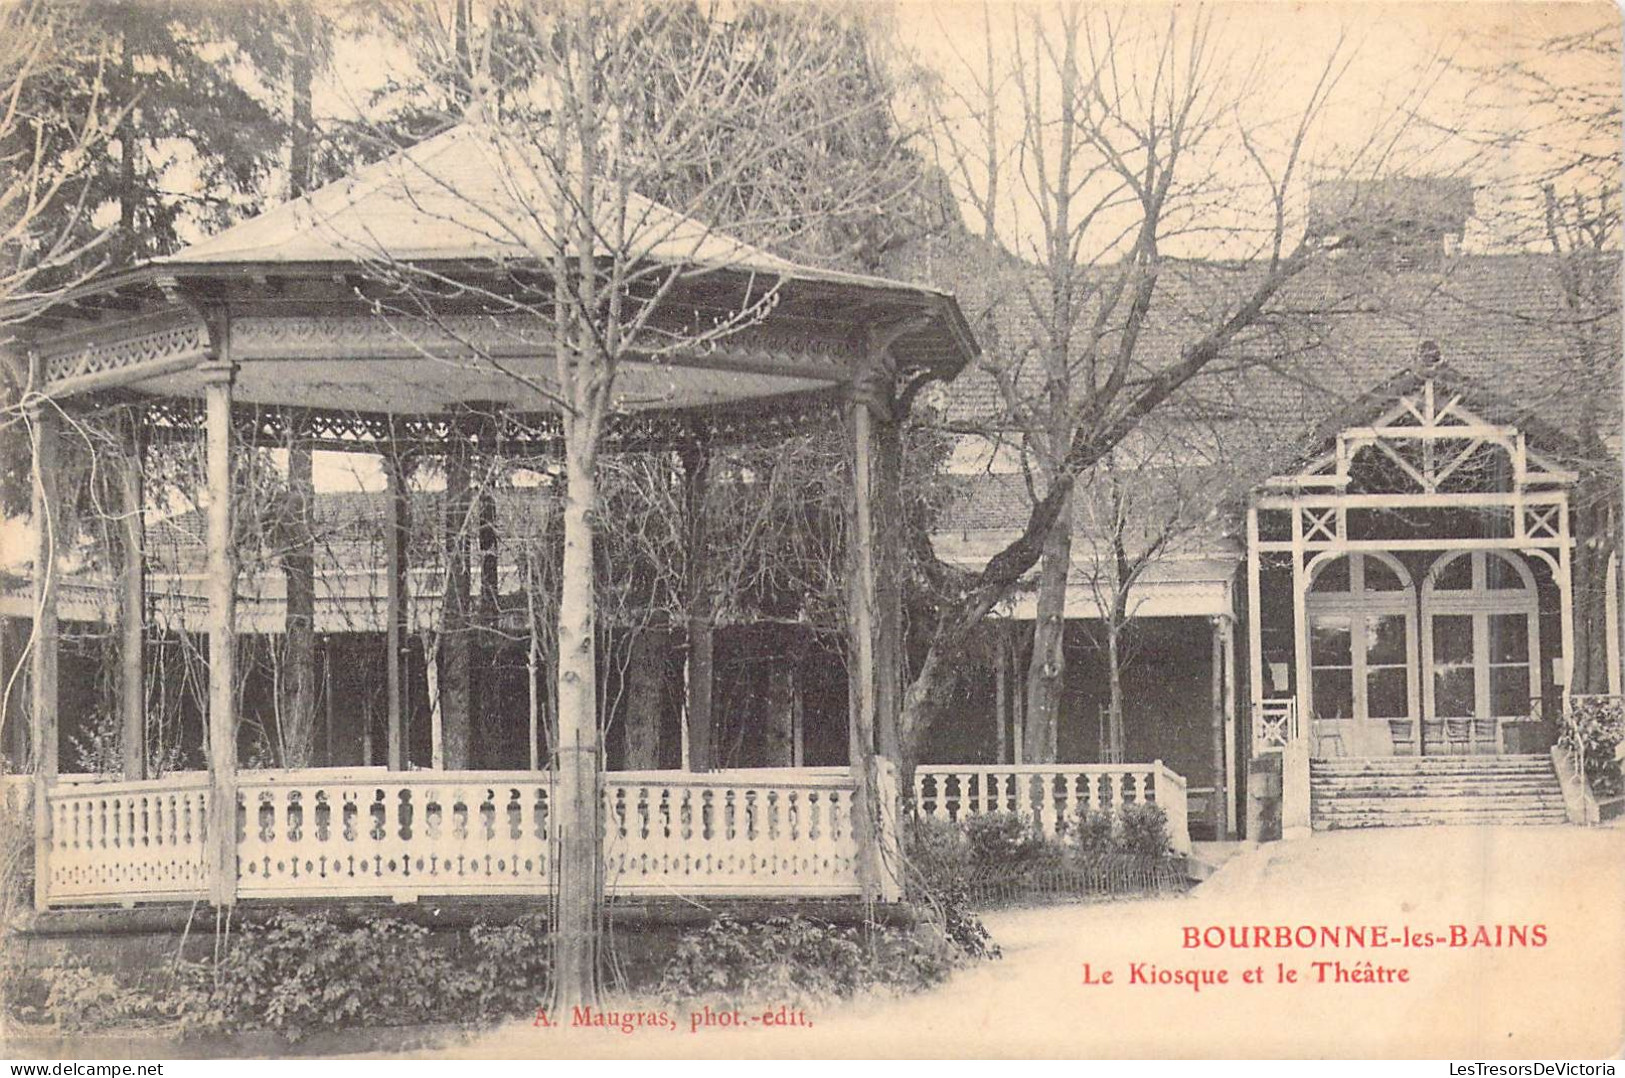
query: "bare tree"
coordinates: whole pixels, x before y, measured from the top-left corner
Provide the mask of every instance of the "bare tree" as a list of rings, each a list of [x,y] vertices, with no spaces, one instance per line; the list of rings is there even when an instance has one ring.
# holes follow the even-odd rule
[[[361,250],[374,275],[395,285],[393,296],[376,301],[381,315],[424,324],[472,358],[456,362],[498,375],[557,410],[562,448],[562,560],[557,620],[558,739],[554,744],[562,880],[556,929],[555,1007],[595,1001],[600,743],[596,655],[599,611],[594,556],[605,428],[622,406],[619,378],[628,360],[655,361],[718,340],[758,321],[772,309],[781,281],[777,264],[712,231],[711,222],[732,232],[790,238],[833,217],[845,203],[885,194],[875,177],[848,175],[835,205],[796,199],[794,192],[807,178],[758,167],[862,115],[887,109],[884,99],[852,98],[843,52],[811,29],[799,39],[735,37],[730,23],[707,9],[607,2],[511,5],[482,27],[457,23],[461,44],[434,51],[460,65],[469,87],[466,123],[454,133],[460,154],[478,154],[498,179],[499,205],[472,196],[408,151],[390,162],[421,194],[416,207],[489,244],[503,275],[500,287],[394,259],[387,250]],[[535,330],[540,360],[510,363],[442,314],[447,294]],[[705,317],[672,300],[702,277],[712,284]],[[420,25],[431,35],[441,24],[427,6]],[[743,265],[752,271],[719,278],[717,271]],[[738,197],[747,176],[752,197]]]
[[[1052,761],[1064,660],[1062,630],[1075,484],[1150,416],[1175,400],[1192,381],[1259,335],[1284,287],[1324,253],[1321,237],[1305,232],[1296,199],[1305,172],[1318,164],[1311,156],[1315,134],[1351,61],[1347,43],[1336,41],[1293,102],[1268,85],[1269,55],[1238,50],[1216,14],[1096,9],[1070,3],[1012,11],[1008,28],[989,19],[982,29],[1004,43],[1010,65],[1001,68],[991,47],[970,62],[973,93],[936,95],[939,154],[965,202],[983,216],[968,231],[998,238],[1008,256],[1004,288],[968,287],[985,302],[983,374],[996,384],[1002,414],[969,429],[1014,443],[1033,468],[1037,498],[1020,535],[972,575],[937,574],[945,597],[930,645],[905,699],[903,728],[916,746],[948,681],[942,668],[980,622],[1036,565],[1038,611],[1028,684],[1025,759]],[[1426,92],[1425,82],[1338,149],[1337,176],[1380,173],[1401,140],[1408,103]],[[1196,286],[1178,251],[1223,255],[1227,269]],[[1008,163],[990,142],[1010,128],[1016,149]]]
[[[83,111],[66,116],[52,104],[48,89],[61,79],[80,75],[88,51],[104,66],[111,58],[106,49],[96,55],[97,42],[83,40],[68,13],[42,0],[26,0],[0,9],[0,299],[16,317],[27,313],[27,299],[42,299],[77,282],[100,268],[91,256],[107,234],[83,228],[91,210],[77,181],[87,159],[98,152],[124,112],[111,107],[99,71],[82,91],[90,103]]]
[[[1605,597],[1610,571],[1621,585],[1621,462],[1617,449],[1620,392],[1621,108],[1619,77],[1621,30],[1617,12],[1581,7],[1551,13],[1535,30],[1499,34],[1471,55],[1494,59],[1458,62],[1459,73],[1486,88],[1488,103],[1437,123],[1474,151],[1473,164],[1494,182],[1480,201],[1492,248],[1550,254],[1562,303],[1544,312],[1521,306],[1494,314],[1555,331],[1566,347],[1547,357],[1552,366],[1548,383],[1553,399],[1575,404],[1568,430],[1577,444],[1576,466],[1581,478],[1572,500],[1577,537],[1573,566],[1579,653],[1573,657],[1572,688],[1584,692],[1609,691]]]

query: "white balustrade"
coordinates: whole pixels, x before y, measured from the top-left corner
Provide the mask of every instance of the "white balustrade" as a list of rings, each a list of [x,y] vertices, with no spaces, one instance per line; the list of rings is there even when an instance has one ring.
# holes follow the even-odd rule
[[[1172,846],[1180,852],[1190,852],[1186,781],[1159,761],[1148,764],[947,765],[919,765],[914,772],[914,802],[917,811],[928,818],[955,821],[976,815],[1009,811],[1030,820],[1045,835],[1055,837],[1077,821],[1080,811],[1113,812],[1130,803],[1154,803],[1162,806],[1167,816]]]
[[[553,793],[546,773],[312,769],[239,773],[237,814],[238,896],[244,899],[386,897],[405,902],[424,895],[547,895],[551,881]],[[851,811],[854,786],[847,768],[738,770],[697,774],[677,772],[612,772],[605,774],[603,819],[606,893],[613,895],[835,896],[860,893]],[[190,773],[149,782],[55,783],[49,795],[54,829],[46,898],[53,906],[206,898],[207,774]]]
[[[606,774],[605,887],[610,894],[734,895],[839,895],[859,892],[855,843],[851,825],[852,781],[846,768],[739,770],[701,774],[662,772],[613,772]]]
[[[545,772],[326,771],[242,771],[238,784],[238,895],[243,898],[386,896],[409,902],[421,894],[545,894],[549,873],[549,782]]]
[[[206,897],[205,844],[209,784],[207,774],[191,772],[148,781],[56,782],[46,795],[51,818],[51,837],[44,889],[50,903],[172,901]]]

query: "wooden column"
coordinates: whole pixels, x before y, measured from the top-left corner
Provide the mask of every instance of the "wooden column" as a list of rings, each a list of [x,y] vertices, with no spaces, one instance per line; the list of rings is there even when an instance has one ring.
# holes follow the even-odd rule
[[[1227,679],[1224,667],[1223,623],[1228,619],[1222,616],[1211,618],[1211,657],[1210,682],[1213,783],[1214,793],[1213,821],[1216,835],[1222,838],[1226,825],[1226,789],[1227,785],[1224,686]]]
[[[237,877],[236,832],[237,803],[235,685],[235,607],[236,555],[232,540],[233,514],[231,410],[235,369],[229,357],[229,331],[223,330],[216,360],[200,365],[205,391],[208,507],[207,513],[209,678],[208,739],[211,784],[207,832],[207,857],[211,903],[227,907],[235,902]]]
[[[314,505],[314,454],[303,413],[295,412],[288,425],[286,449],[287,457],[289,534],[283,560],[286,595],[284,624],[286,659],[280,714],[285,768],[306,768],[315,764],[315,736],[318,688],[316,624]]]
[[[145,632],[145,585],[142,462],[142,449],[137,421],[131,418],[125,458],[120,465],[121,558],[120,619],[120,685],[121,739],[124,779],[134,781],[146,779],[144,650]]]
[[[1236,836],[1238,827],[1236,783],[1236,718],[1235,621],[1232,616],[1221,619],[1222,664],[1224,673],[1224,699],[1223,714],[1225,738],[1224,752],[1225,778],[1223,793],[1225,801],[1225,832],[1222,837],[1227,839]]]
[[[386,570],[386,608],[385,615],[387,706],[386,762],[389,770],[405,770],[409,743],[409,706],[406,675],[406,658],[409,629],[407,606],[409,593],[409,497],[403,465],[392,452],[383,457],[387,491],[387,519],[385,536]]]
[[[1299,728],[1306,736],[1312,728],[1313,711],[1310,684],[1310,666],[1306,598],[1308,582],[1304,562],[1305,547],[1303,509],[1295,503],[1291,509],[1292,563],[1292,576],[1294,623],[1295,671],[1293,692],[1297,701]]]
[[[1248,724],[1249,758],[1253,755],[1252,741],[1256,727],[1256,718],[1263,699],[1263,672],[1261,622],[1261,564],[1258,507],[1250,503],[1247,512],[1247,578],[1248,656],[1251,717]]]
[[[860,398],[848,405],[849,459],[852,476],[848,543],[849,729],[849,764],[855,788],[851,825],[857,846],[858,873],[864,900],[873,901],[880,897],[882,868],[879,855],[879,807],[877,803],[875,610],[877,606],[874,549],[872,462],[872,417],[869,403]]]
[[[1562,689],[1562,707],[1566,717],[1573,692],[1574,675],[1577,665],[1575,661],[1573,558],[1569,507],[1566,497],[1559,509],[1560,528],[1559,565],[1560,631],[1564,668],[1564,683]],[[1531,661],[1537,661],[1532,654]]]
[[[903,690],[902,679],[904,663],[903,616],[903,562],[901,538],[904,525],[902,487],[903,456],[902,429],[894,417],[894,403],[886,392],[871,427],[874,460],[871,472],[873,510],[872,547],[875,587],[876,738],[879,753],[899,766],[903,758],[899,726]]]
[[[57,608],[58,581],[55,556],[61,519],[58,495],[59,417],[53,405],[48,403],[30,414],[32,453],[32,516],[35,532],[33,571],[33,638],[31,654],[31,750],[33,755],[35,856],[34,909],[46,909],[49,878],[52,823],[49,812],[48,793],[58,771],[58,665],[59,631]]]

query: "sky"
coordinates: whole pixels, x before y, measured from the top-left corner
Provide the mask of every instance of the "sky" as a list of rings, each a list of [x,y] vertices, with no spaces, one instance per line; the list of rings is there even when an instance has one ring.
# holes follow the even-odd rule
[[[1398,152],[1408,171],[1456,171],[1469,165],[1479,185],[1479,210],[1490,217],[1507,180],[1535,166],[1502,153],[1474,157],[1460,140],[1442,134],[1465,122],[1521,126],[1548,122],[1551,117],[1507,110],[1508,96],[1469,71],[1532,56],[1522,43],[1599,25],[1612,26],[1614,55],[1580,61],[1534,59],[1555,81],[1604,86],[1618,79],[1619,10],[1611,3],[1542,2],[1279,2],[1223,1],[1202,7],[1145,3],[1126,9],[1091,8],[1091,18],[1110,11],[1144,32],[1159,31],[1173,15],[1182,42],[1203,10],[1213,18],[1212,79],[1250,86],[1244,107],[1231,120],[1248,125],[1278,164],[1283,141],[1334,52],[1348,64],[1308,147],[1307,175],[1317,163],[1333,160],[1409,109],[1416,112]],[[942,81],[939,103],[956,91],[974,96],[973,72],[983,63],[984,34],[990,34],[996,64],[1005,65],[1016,55],[1015,23],[1050,8],[1002,2],[979,3],[902,0],[885,8],[906,51]],[[1211,153],[1209,172],[1235,189],[1227,204],[1232,218],[1214,218],[1220,231],[1198,230],[1168,253],[1244,255],[1255,250],[1258,237],[1239,226],[1256,221],[1263,206],[1256,174],[1231,139]],[[384,75],[405,57],[372,41],[341,44],[330,84],[318,90],[317,115],[350,117]],[[1003,240],[1019,252],[1030,251],[1038,231],[1036,212],[1013,165],[1009,165],[997,218]],[[370,456],[318,454],[318,486],[325,490],[381,489],[383,477]],[[1021,100],[1010,82],[1000,94],[1001,151],[1008,153],[1019,124]],[[1119,80],[1132,84],[1151,54],[1126,46],[1117,52]],[[1108,215],[1084,257],[1109,257],[1114,228]],[[929,103],[914,97],[901,109],[904,123],[923,123],[933,115]],[[1490,246],[1482,224],[1469,231],[1467,248]],[[1039,18],[1053,30],[1053,15]]]

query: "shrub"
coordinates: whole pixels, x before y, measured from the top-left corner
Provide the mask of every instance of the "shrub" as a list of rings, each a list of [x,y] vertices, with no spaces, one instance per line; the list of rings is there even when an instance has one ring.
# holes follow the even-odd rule
[[[530,1013],[546,994],[549,959],[546,928],[529,921],[499,926],[475,925],[464,938],[439,945],[426,928],[384,916],[357,927],[340,926],[326,912],[302,913],[282,911],[260,924],[249,924],[229,950],[218,971],[214,1001],[220,1014],[234,1024],[280,1030],[295,1039],[307,1030],[369,1024],[459,1021],[483,1022]]]
[[[1601,797],[1611,797],[1625,791],[1625,783],[1622,779],[1620,762],[1615,758],[1616,747],[1625,737],[1625,702],[1615,698],[1576,699],[1571,703],[1561,742],[1567,749],[1582,754],[1587,778],[1594,793]]]
[[[1089,809],[1086,805],[1077,809],[1077,821],[1068,832],[1074,845],[1083,854],[1096,855],[1114,852],[1117,848],[1116,820],[1112,813]]]
[[[999,950],[979,917],[969,909],[971,879],[976,871],[970,846],[963,827],[952,821],[916,816],[909,833],[908,864],[913,871],[909,880],[912,900],[938,923],[952,945],[970,959],[998,958]]]
[[[962,821],[963,832],[968,843],[973,863],[983,867],[1003,867],[1020,866],[1033,860],[1045,850],[1045,839],[1022,817],[1008,811],[969,816]]]
[[[1172,845],[1165,810],[1156,804],[1135,802],[1122,805],[1113,813],[1080,807],[1070,833],[1076,850],[1085,855],[1125,854],[1145,858],[1160,858],[1166,855]]]
[[[879,987],[910,992],[939,982],[961,961],[959,953],[943,935],[874,924],[864,932],[854,927],[839,927],[797,916],[772,918],[745,925],[725,913],[703,929],[684,934],[663,971],[656,992],[664,1000],[675,1003],[703,1002],[732,1008],[817,1005]]]
[[[201,967],[182,965],[170,976],[138,975],[132,978],[74,963],[41,969],[30,976],[36,983],[34,990],[23,995],[36,997],[31,1006],[20,999],[7,999],[11,1017],[27,1020],[48,1020],[64,1031],[75,1032],[112,1028],[136,1028],[182,1024],[209,1011],[207,982],[199,973]],[[37,998],[43,988],[43,999]]]
[[[1133,855],[1152,858],[1161,857],[1167,854],[1171,845],[1171,837],[1168,829],[1166,812],[1161,806],[1153,803],[1131,803],[1121,807],[1118,813],[1120,825],[1119,842],[1121,851]]]

